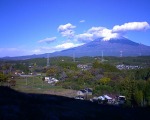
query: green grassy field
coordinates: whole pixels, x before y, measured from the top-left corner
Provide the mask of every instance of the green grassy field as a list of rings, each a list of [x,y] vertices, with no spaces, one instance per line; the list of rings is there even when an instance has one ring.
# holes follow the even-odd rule
[[[34,76],[30,77],[20,77],[14,80],[16,80],[16,86],[12,87],[14,89],[20,92],[31,93],[49,94],[58,95],[70,97],[72,97],[76,96],[76,92],[75,90],[65,89],[60,86],[55,86],[51,85],[44,81],[42,81],[42,78],[38,76]]]

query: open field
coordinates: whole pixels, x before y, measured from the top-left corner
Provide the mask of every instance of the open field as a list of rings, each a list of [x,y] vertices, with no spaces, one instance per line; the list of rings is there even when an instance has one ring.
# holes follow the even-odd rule
[[[42,81],[42,78],[38,76],[34,76],[30,77],[20,77],[14,80],[16,80],[16,86],[15,86],[11,88],[20,92],[31,93],[49,94],[56,95],[71,97],[72,97],[76,96],[76,92],[75,90],[65,89],[59,86],[55,86],[51,85],[44,81]]]

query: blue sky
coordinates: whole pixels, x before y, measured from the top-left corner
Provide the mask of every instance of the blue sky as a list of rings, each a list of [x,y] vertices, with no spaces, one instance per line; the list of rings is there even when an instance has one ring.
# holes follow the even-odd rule
[[[111,38],[126,37],[133,41],[144,44],[150,46],[150,14],[149,10],[150,6],[150,0],[0,0],[0,57],[11,56],[18,56],[36,54],[48,53],[82,45],[99,37],[103,37],[103,40],[108,40]]]

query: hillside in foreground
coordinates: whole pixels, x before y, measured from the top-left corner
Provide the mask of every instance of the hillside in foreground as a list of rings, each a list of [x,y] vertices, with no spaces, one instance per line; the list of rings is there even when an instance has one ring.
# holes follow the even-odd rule
[[[92,119],[117,120],[133,120],[150,119],[150,108],[131,108],[115,106],[103,105],[101,105],[87,101],[77,100],[70,98],[59,96],[52,95],[38,94],[30,94],[18,92],[14,90],[7,87],[0,87],[0,119],[3,120],[28,120],[32,119],[41,120],[46,119],[51,120],[63,120],[61,119],[70,120],[85,120],[89,119],[94,120]]]

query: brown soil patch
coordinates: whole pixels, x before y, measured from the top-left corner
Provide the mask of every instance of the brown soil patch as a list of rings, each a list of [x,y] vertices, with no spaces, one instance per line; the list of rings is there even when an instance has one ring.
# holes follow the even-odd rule
[[[42,93],[47,94],[55,95],[62,96],[71,97],[72,98],[76,96],[77,95],[77,91],[75,90],[66,89],[62,91],[60,90],[51,90],[45,91]]]

